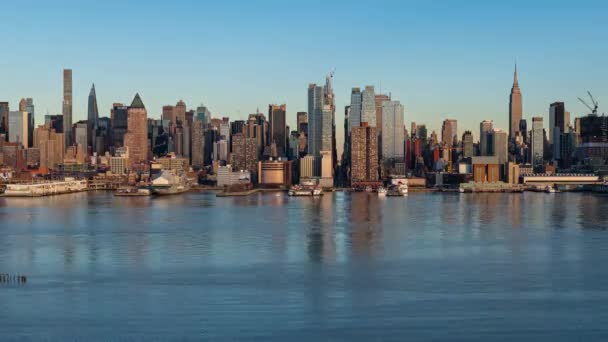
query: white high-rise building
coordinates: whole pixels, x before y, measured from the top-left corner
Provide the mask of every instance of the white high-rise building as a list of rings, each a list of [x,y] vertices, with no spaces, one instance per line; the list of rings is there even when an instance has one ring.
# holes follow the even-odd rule
[[[367,122],[368,126],[372,127],[376,127],[376,109],[375,92],[373,86],[366,86],[364,91],[362,93],[361,122]]]
[[[404,106],[398,101],[384,101],[382,107],[383,126],[382,129],[382,158],[386,159],[395,158],[403,160],[404,156]]]

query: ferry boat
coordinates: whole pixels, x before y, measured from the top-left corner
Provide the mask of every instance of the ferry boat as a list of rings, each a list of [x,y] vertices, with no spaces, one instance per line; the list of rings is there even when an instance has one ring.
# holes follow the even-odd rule
[[[87,191],[87,180],[77,180],[73,178],[66,177],[63,181],[48,181],[39,183],[23,184],[7,184],[4,194],[1,196],[10,197],[36,197],[71,193]]]
[[[404,197],[408,195],[408,193],[407,184],[405,187],[402,185],[391,185],[388,190],[387,195],[391,197]]]
[[[296,197],[301,196],[322,196],[323,192],[321,188],[319,187],[311,187],[299,185],[293,185],[288,192],[288,196]]]
[[[152,184],[148,188],[153,195],[171,195],[180,194],[186,192],[190,190],[190,184],[186,178],[185,174],[177,175],[175,171],[171,170],[164,170],[159,176],[152,180]]]
[[[136,197],[149,196],[152,194],[150,190],[151,189],[141,188],[119,188],[114,194],[114,196],[122,196],[127,197],[132,196]]]

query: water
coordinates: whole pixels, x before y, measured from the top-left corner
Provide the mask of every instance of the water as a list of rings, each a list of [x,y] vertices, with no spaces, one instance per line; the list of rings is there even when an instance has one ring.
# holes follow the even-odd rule
[[[499,341],[528,340],[543,341],[608,340],[608,230],[608,197],[589,194],[412,194],[406,198],[380,198],[366,194],[330,194],[320,198],[288,198],[274,193],[240,198],[217,198],[212,194],[193,193],[167,198],[122,198],[103,193],[86,193],[34,199],[0,198],[0,272],[27,274],[27,285],[0,284],[0,339],[49,340],[292,340]]]

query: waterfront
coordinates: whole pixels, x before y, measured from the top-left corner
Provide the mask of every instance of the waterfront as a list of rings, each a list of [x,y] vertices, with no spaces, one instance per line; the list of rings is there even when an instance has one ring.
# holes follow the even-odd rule
[[[0,272],[28,275],[27,285],[0,285],[0,338],[105,340],[125,338],[147,340],[156,338],[234,340],[257,338],[263,340],[416,340],[509,341],[518,339],[547,341],[606,340],[608,318],[604,309],[608,304],[608,271],[604,264],[608,256],[608,197],[586,193],[462,194],[415,193],[406,198],[379,198],[373,193],[336,193],[317,198],[291,198],[274,192],[243,197],[216,198],[213,193],[192,193],[169,197],[114,197],[111,193],[95,192],[40,198],[0,198]]]

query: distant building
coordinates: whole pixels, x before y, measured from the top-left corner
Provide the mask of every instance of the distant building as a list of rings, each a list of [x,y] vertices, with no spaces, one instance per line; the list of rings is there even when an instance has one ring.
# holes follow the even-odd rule
[[[260,161],[258,164],[258,182],[261,186],[282,187],[289,187],[292,183],[292,162],[285,160],[270,160],[266,161]]]
[[[204,122],[197,118],[193,120],[192,131],[192,166],[194,167],[201,168],[205,166],[204,163]]]
[[[373,86],[366,86],[362,94],[362,100],[361,123],[365,122],[371,127],[377,127],[376,103],[375,96],[375,91]]]
[[[111,112],[111,117],[112,143],[115,148],[119,147],[124,146],[124,136],[128,130],[128,107],[120,103],[114,103]]]
[[[139,94],[136,94],[134,99],[128,109],[128,131],[124,137],[124,146],[128,148],[129,152],[129,165],[131,165],[147,161],[149,148],[148,144],[147,123],[147,112]]]
[[[317,160],[314,156],[310,155],[307,155],[300,159],[300,179],[309,179],[314,177],[316,173],[315,171],[316,169],[316,160]]]
[[[531,160],[534,168],[541,167],[544,163],[544,138],[543,117],[532,117],[531,143]]]
[[[360,88],[352,88],[351,95],[351,102],[349,108],[350,110],[348,115],[349,121],[349,134],[353,127],[360,127],[361,123],[362,99],[362,94]]]
[[[493,130],[493,122],[489,120],[485,120],[480,123],[480,156],[488,156],[492,155],[493,148],[491,145],[490,136]]]
[[[494,129],[491,135],[492,149],[492,155],[498,157],[498,163],[502,165],[508,163],[508,137],[507,133],[499,129]]]
[[[376,94],[375,97],[375,101],[376,121],[376,125],[379,130],[379,135],[383,135],[384,124],[383,121],[384,119],[383,106],[386,101],[390,101],[391,99],[388,95],[382,94]]]
[[[472,157],[473,172],[474,182],[479,183],[492,183],[500,181],[500,169],[498,157],[494,156],[490,157]]]
[[[86,155],[87,153],[87,148],[89,139],[88,138],[88,124],[85,120],[85,122],[80,122],[76,123],[74,133],[74,140],[76,145],[78,146],[82,146],[84,154]]]
[[[72,108],[73,110],[72,101],[72,69],[64,69],[63,72],[63,132],[65,136],[65,141],[66,147],[73,145],[72,128]]]
[[[87,146],[91,146],[92,151],[96,151],[96,140],[97,132],[99,125],[99,113],[98,108],[95,88],[94,84],[93,84],[89,94],[88,101],[88,112],[87,121],[88,125],[87,140]]]
[[[257,145],[257,141],[255,137],[248,137],[244,134],[240,133],[241,134],[235,134],[232,138],[232,150],[230,163],[235,170],[248,170],[252,175],[257,174],[259,155]]]
[[[174,114],[176,121],[176,125],[179,126],[179,125],[183,126],[187,125],[186,115],[186,111],[187,111],[186,105],[183,100],[179,100],[173,109],[175,114]]]
[[[443,121],[442,128],[442,143],[447,146],[451,147],[456,139],[457,142],[457,120],[451,119],[447,119]]]
[[[465,131],[465,132],[462,137],[463,153],[463,157],[465,158],[469,158],[475,156],[474,143],[473,135],[471,131]]]
[[[277,148],[277,155],[273,157],[285,157],[287,154],[287,138],[286,115],[286,105],[274,105],[269,105],[268,113],[270,129],[269,130],[270,136],[268,140],[270,144],[275,143]]]
[[[188,171],[189,167],[189,163],[188,159],[181,157],[177,157],[172,154],[165,157],[157,158],[154,162],[155,164],[159,164],[163,170],[173,170],[179,173],[183,172]],[[131,159],[131,152],[129,149],[129,159]]]
[[[351,181],[354,182],[377,181],[379,177],[378,172],[378,133],[376,128],[363,124],[363,126],[353,128],[351,135]]]
[[[114,156],[110,158],[110,169],[113,174],[121,175],[126,174],[128,166],[127,164],[128,162],[127,158]]]
[[[404,157],[404,107],[399,101],[392,101],[384,100],[381,108],[383,124],[382,131],[382,159],[397,159],[403,161]]]
[[[509,108],[509,135],[510,139],[514,139],[517,134],[519,130],[519,125],[522,118],[523,109],[522,108],[522,96],[521,91],[519,87],[517,73],[517,66],[515,66],[514,79],[513,84],[510,95]],[[525,136],[525,131],[521,133]]]
[[[332,155],[331,151],[321,151],[321,180],[320,185],[323,187],[332,187],[334,183],[333,174],[333,166]]]
[[[28,113],[25,111],[10,111],[8,119],[8,126],[9,136],[8,141],[20,144],[26,148],[29,140],[28,133]]]
[[[217,186],[223,187],[224,186],[230,186],[240,184],[247,184],[251,183],[251,173],[247,170],[241,170],[237,169],[233,170],[232,165],[229,164],[225,166],[219,166],[217,173]]]
[[[7,135],[8,131],[8,118],[10,109],[9,107],[9,103],[7,102],[0,102],[0,134],[4,134]]]
[[[304,132],[306,134],[307,132],[308,116],[307,112],[297,112],[297,125],[296,130],[297,128],[298,133],[300,133]]]

